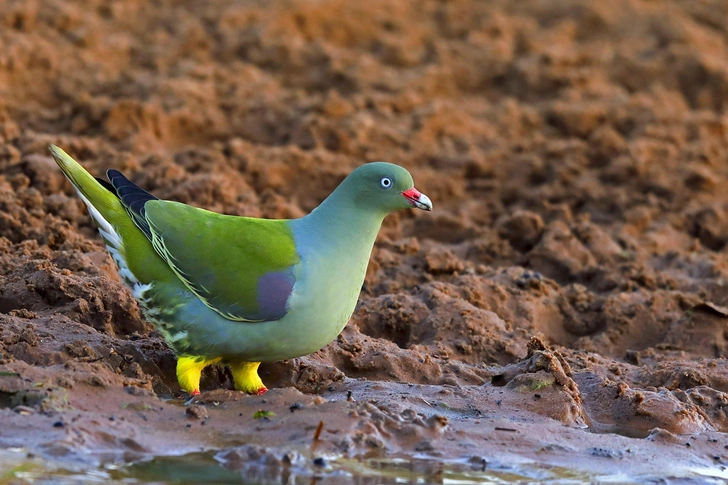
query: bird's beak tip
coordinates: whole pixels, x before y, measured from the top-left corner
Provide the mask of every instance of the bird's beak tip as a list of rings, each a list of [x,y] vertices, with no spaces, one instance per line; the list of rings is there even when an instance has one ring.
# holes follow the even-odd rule
[[[426,211],[432,211],[433,207],[430,198],[413,187],[401,193],[405,197],[412,206]]]

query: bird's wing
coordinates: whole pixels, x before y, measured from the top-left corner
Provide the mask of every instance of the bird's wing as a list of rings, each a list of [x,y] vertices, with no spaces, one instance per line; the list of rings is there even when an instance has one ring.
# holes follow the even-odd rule
[[[150,241],[153,239],[147,222],[145,218],[145,205],[147,201],[159,199],[132,182],[118,170],[110,169],[106,172],[110,183],[98,178],[97,179],[102,185],[116,195],[119,199],[135,225],[141,230]]]
[[[289,225],[283,220],[269,220],[223,215],[175,202],[154,199],[144,203],[144,215],[154,248],[190,290],[196,294],[208,307],[229,320],[251,322],[281,319],[288,311],[287,304],[295,283],[294,267],[300,260]]]

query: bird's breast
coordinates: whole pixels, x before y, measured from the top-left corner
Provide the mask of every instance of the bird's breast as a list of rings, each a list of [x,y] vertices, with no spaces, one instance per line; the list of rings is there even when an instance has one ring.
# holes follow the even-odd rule
[[[307,326],[309,331],[317,333],[324,346],[339,334],[350,318],[356,306],[363,282],[370,254],[354,255],[349,252],[341,252],[327,248],[309,247],[300,252],[301,260],[296,271],[296,281],[289,304],[289,314],[296,322]]]

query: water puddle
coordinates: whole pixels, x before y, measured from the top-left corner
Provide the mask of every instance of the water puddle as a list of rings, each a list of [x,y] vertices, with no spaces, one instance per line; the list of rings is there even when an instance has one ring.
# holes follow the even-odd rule
[[[0,485],[73,485],[103,483],[108,484],[167,484],[171,485],[222,484],[277,484],[308,484],[333,485],[355,483],[362,485],[417,484],[435,483],[452,485],[490,483],[590,483],[597,477],[563,468],[526,464],[515,466],[486,465],[482,463],[445,463],[425,458],[383,458],[360,460],[338,458],[326,461],[319,467],[297,466],[281,467],[253,461],[232,466],[220,462],[217,452],[196,453],[179,456],[156,457],[152,459],[124,465],[110,464],[95,468],[65,463],[55,463],[37,458],[29,458],[23,450],[0,451]]]
[[[209,451],[178,456],[164,456],[128,464],[108,463],[99,467],[77,463],[55,462],[29,456],[23,449],[0,451],[0,485],[88,485],[92,484],[189,485],[205,484],[286,485],[341,485],[355,483],[359,485],[439,484],[450,485],[484,484],[535,483],[580,484],[585,483],[643,483],[644,477],[634,478],[625,475],[605,476],[532,462],[505,465],[473,461],[439,461],[426,457],[357,459],[335,458],[321,462],[319,466],[296,464],[290,466],[270,465],[264,460],[254,460],[229,464],[220,458],[220,452]],[[702,476],[701,483],[725,483],[714,474],[694,469],[695,477]]]

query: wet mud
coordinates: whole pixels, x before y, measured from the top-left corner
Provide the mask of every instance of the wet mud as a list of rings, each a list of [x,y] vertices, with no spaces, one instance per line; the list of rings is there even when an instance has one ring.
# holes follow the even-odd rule
[[[721,1],[413,1],[352,3],[346,1],[194,2],[16,1],[0,2],[0,423],[0,445],[73,462],[97,461],[101,455],[120,460],[212,450],[232,470],[259,463],[317,471],[314,457],[423,457],[480,466],[528,462],[600,473],[618,470],[627,477],[722,475],[728,465],[728,197],[728,7]],[[46,151],[51,142],[60,146],[96,175],[115,167],[158,196],[230,214],[275,218],[300,217],[315,207],[352,169],[365,161],[385,160],[405,166],[436,207],[432,213],[401,212],[388,217],[377,241],[356,312],[340,337],[314,355],[261,366],[261,376],[271,391],[259,398],[234,393],[228,371],[214,367],[205,372],[198,402],[184,406],[174,374],[175,357],[120,281],[87,212]]]

